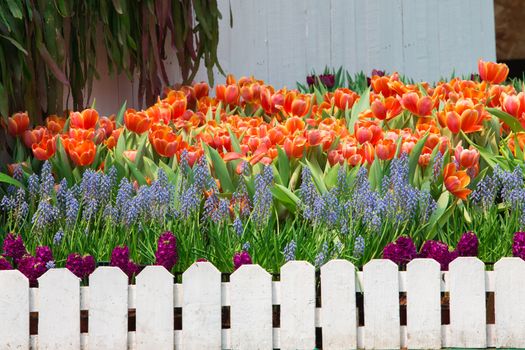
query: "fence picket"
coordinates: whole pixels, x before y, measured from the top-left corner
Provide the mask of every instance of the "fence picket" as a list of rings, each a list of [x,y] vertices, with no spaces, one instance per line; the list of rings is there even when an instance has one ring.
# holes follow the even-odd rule
[[[494,269],[496,274],[495,295],[495,316],[496,338],[496,346],[506,348],[525,348],[525,303],[522,302],[525,298],[525,283],[523,283],[523,276],[525,276],[525,262],[520,258],[503,258],[495,264]]]
[[[313,349],[315,345],[315,268],[309,263],[305,261],[290,261],[281,268],[281,278],[280,339],[280,349],[284,350],[289,349]]]
[[[210,262],[199,262],[194,264],[183,273],[182,281],[183,286],[182,329],[182,346],[184,350],[193,349],[221,349],[222,344],[221,323],[221,274]]]
[[[157,349],[174,349],[174,316],[173,293],[174,284],[173,275],[162,266],[148,266],[136,277],[136,347],[138,350]]]
[[[432,259],[415,259],[408,264],[407,269],[407,332],[408,348],[413,349],[437,349],[441,348],[441,298],[440,287],[441,279],[440,264],[436,261]]]
[[[89,296],[90,300],[89,309],[89,344],[91,348],[98,349],[127,349],[128,327],[128,277],[120,268],[114,267],[99,267],[89,276]]]
[[[16,270],[0,271],[0,349],[29,349],[29,283],[26,277],[20,272]]]
[[[243,265],[231,275],[230,282],[231,314],[231,339],[232,349],[273,349],[272,332],[272,294],[271,275],[258,265]]]
[[[391,261],[384,259],[379,259],[371,261],[364,266],[364,310],[365,318],[364,341],[365,349],[396,349],[400,347],[400,328],[399,305],[399,293],[398,266]]]
[[[51,269],[38,279],[39,285],[39,300],[38,339],[39,349],[43,350],[48,349],[80,349],[80,279],[67,269],[61,268],[59,269]]]
[[[322,329],[323,349],[355,349],[357,346],[356,310],[355,285],[355,268],[353,264],[346,260],[332,260],[321,267],[321,311]]]
[[[450,263],[449,270],[450,296],[450,341],[446,345],[450,347],[475,348],[485,348],[487,343],[486,328],[486,308],[485,285],[485,266],[483,262],[476,258],[472,257],[459,257]]]

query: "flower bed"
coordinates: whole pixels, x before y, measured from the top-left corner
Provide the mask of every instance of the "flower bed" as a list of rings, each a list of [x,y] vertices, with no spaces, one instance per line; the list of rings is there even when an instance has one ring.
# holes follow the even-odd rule
[[[205,82],[166,91],[156,104],[140,112],[123,106],[116,116],[103,117],[93,109],[70,113],[68,119],[49,115],[44,126],[30,126],[28,113],[17,113],[6,121],[13,158],[0,180],[6,183],[0,200],[2,236],[5,240],[3,266],[16,266],[33,279],[52,266],[67,266],[82,278],[100,261],[120,267],[132,278],[140,265],[159,264],[180,272],[199,259],[211,260],[221,271],[231,271],[244,263],[257,263],[270,271],[277,271],[288,260],[307,260],[319,267],[330,258],[346,258],[358,265],[384,255],[402,265],[415,256],[435,257],[445,267],[466,243],[471,248],[473,235],[462,236],[464,232],[476,232],[477,255],[485,261],[497,261],[501,256],[520,255],[521,249],[512,251],[513,235],[525,225],[523,169],[525,137],[525,94],[504,83],[508,70],[506,66],[479,60],[480,80],[455,79],[435,84],[407,84],[396,74],[371,76],[370,87],[359,94],[347,88],[312,87],[311,93],[275,88],[253,78],[227,78],[226,84],[216,86],[213,98]],[[19,244],[17,256],[10,254],[5,245]],[[398,236],[410,237],[409,252],[403,251],[408,240]]]

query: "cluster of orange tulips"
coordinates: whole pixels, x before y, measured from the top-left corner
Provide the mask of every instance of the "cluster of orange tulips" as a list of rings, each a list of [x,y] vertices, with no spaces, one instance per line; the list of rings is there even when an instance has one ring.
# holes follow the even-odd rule
[[[507,77],[508,69],[505,65],[479,60],[479,81],[455,78],[432,86],[427,83],[412,85],[404,83],[396,73],[388,76],[372,76],[370,90],[360,95],[346,88],[336,89],[334,93],[319,91],[310,95],[283,88],[278,90],[262,81],[245,77],[238,79],[228,75],[225,84],[215,86],[215,97],[210,96],[210,88],[205,82],[166,91],[164,98],[159,98],[156,104],[144,110],[126,109],[121,120],[116,116],[102,117],[93,109],[69,113],[69,119],[50,115],[46,120],[46,125],[29,129],[30,119],[26,113],[17,113],[8,119],[7,128],[10,135],[20,138],[38,160],[46,160],[55,155],[59,139],[70,159],[76,166],[101,166],[104,156],[98,164],[94,164],[96,152],[113,152],[124,130],[129,135],[146,135],[150,146],[159,157],[179,158],[186,151],[190,166],[205,153],[204,144],[216,150],[226,163],[236,161],[239,169],[241,162],[271,164],[282,149],[290,161],[322,156],[332,166],[339,164],[371,166],[375,160],[385,162],[404,152],[411,154],[418,144],[418,165],[424,172],[438,152],[446,157],[443,178],[446,189],[463,200],[469,195],[468,183],[480,172],[480,148],[486,148],[496,134],[496,141],[508,139],[507,143],[516,156],[516,139],[521,150],[525,143],[525,92],[519,92],[511,85],[501,85]],[[137,153],[137,144],[127,142],[125,156],[134,161]],[[501,119],[494,115],[493,109],[504,115]]]

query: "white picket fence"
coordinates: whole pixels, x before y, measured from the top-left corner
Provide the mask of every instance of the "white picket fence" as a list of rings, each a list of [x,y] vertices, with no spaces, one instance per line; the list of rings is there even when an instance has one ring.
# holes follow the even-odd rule
[[[373,260],[359,273],[348,260],[331,260],[320,269],[320,307],[316,306],[316,287],[315,268],[305,261],[289,262],[281,268],[280,281],[272,281],[272,276],[257,265],[245,265],[232,274],[229,282],[221,282],[221,273],[209,262],[194,263],[182,276],[182,284],[174,284],[173,276],[161,266],[148,266],[137,276],[136,285],[129,285],[126,275],[115,267],[100,267],[90,276],[89,287],[81,287],[78,278],[66,269],[52,269],[39,278],[39,288],[30,288],[27,280],[19,271],[0,271],[0,349],[212,349],[315,349],[316,327],[322,328],[322,349],[397,349],[404,347],[415,349],[431,349],[445,347],[480,348],[490,347],[525,348],[525,261],[518,258],[504,258],[495,264],[494,271],[485,271],[485,265],[476,258],[459,258],[450,264],[449,272],[441,272],[437,262],[427,259],[416,259],[409,264],[406,271],[399,271],[396,265],[387,260]],[[450,300],[450,324],[441,325],[441,292],[448,292]],[[486,324],[486,292],[494,292],[495,324]],[[357,320],[356,293],[364,293],[364,326],[360,326]],[[407,325],[400,326],[400,292],[406,292]],[[38,335],[30,335],[29,312],[38,312]],[[230,329],[222,329],[222,307],[230,307]],[[182,330],[174,330],[174,308],[182,308]],[[88,310],[88,333],[80,333],[81,310]],[[136,331],[128,333],[128,314],[131,309],[136,312]],[[280,305],[280,327],[273,328],[273,305]]]

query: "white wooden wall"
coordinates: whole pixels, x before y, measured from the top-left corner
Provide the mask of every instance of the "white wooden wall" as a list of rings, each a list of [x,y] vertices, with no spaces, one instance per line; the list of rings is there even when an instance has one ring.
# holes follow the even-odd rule
[[[219,61],[226,72],[241,76],[253,75],[279,88],[283,86],[295,88],[296,81],[305,81],[306,75],[312,71],[321,72],[326,66],[336,68],[341,66],[353,73],[361,71],[368,73],[373,69],[383,69],[389,72],[395,71],[417,80],[435,81],[441,77],[448,77],[453,73],[466,75],[477,71],[477,59],[495,60],[495,31],[493,0],[272,0],[218,0],[223,19],[220,23]],[[127,99],[129,105],[137,107],[136,94],[137,83],[131,84],[125,76],[108,78],[105,66],[105,57],[99,57],[101,80],[95,83],[93,96],[97,99],[97,107],[105,114],[115,113],[123,101]],[[170,48],[167,71],[172,82],[180,82],[180,73],[174,53]],[[197,80],[207,80],[204,69],[197,75]],[[234,26],[230,28],[229,7],[231,3]],[[216,74],[216,81],[223,82],[224,78]]]
[[[390,260],[373,260],[364,266],[363,272],[357,272],[351,262],[333,259],[321,268],[320,308],[316,304],[315,267],[304,261],[289,262],[281,268],[280,281],[272,281],[271,275],[256,265],[245,265],[232,274],[229,282],[221,282],[221,273],[209,262],[194,263],[183,275],[182,284],[174,284],[172,275],[161,266],[149,266],[139,274],[135,285],[128,285],[126,275],[116,267],[100,267],[90,277],[90,287],[80,287],[79,279],[66,269],[52,269],[39,278],[39,288],[30,288],[26,278],[19,271],[0,271],[0,349],[212,349],[314,349],[316,326],[321,328],[323,349],[395,349],[404,348],[417,349],[502,347],[507,348],[525,348],[525,289],[523,281],[525,262],[519,258],[504,258],[495,264],[494,271],[485,271],[483,263],[476,258],[459,258],[450,264],[450,272],[440,272],[438,262],[428,259],[416,259],[409,264],[406,271],[399,271]],[[450,324],[441,325],[441,292],[449,292]],[[486,292],[494,292],[495,324],[486,324]],[[400,326],[399,292],[407,292],[407,326]],[[364,294],[364,326],[359,326],[357,320],[356,291]],[[29,312],[38,312],[38,335],[29,336]],[[230,329],[221,329],[221,309],[224,305],[230,307]],[[80,310],[89,310],[88,333],[80,333]],[[136,310],[136,332],[127,332],[128,309]],[[272,305],[280,305],[280,327],[272,327]],[[174,330],[174,308],[182,308],[182,330]]]

